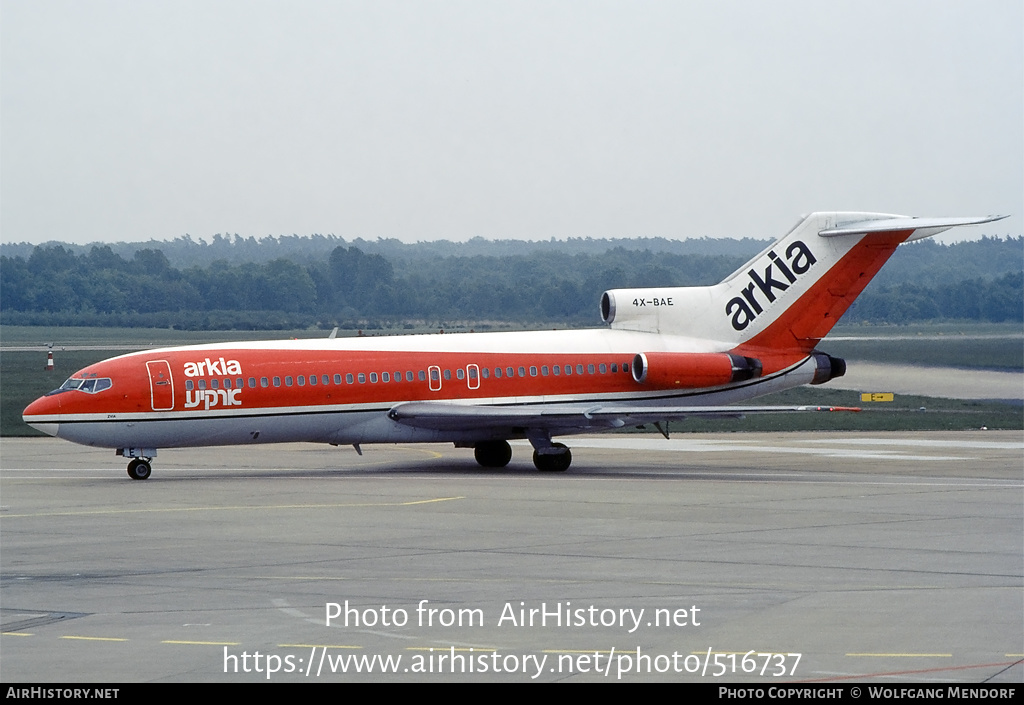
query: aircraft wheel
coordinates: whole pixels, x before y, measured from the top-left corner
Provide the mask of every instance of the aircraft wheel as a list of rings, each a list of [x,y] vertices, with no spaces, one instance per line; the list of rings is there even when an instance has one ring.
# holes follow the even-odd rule
[[[563,449],[562,452],[555,454],[541,454],[535,450],[533,456],[534,464],[539,471],[548,472],[562,472],[568,469],[570,466],[572,458],[570,449],[562,443],[553,443],[552,447]]]
[[[128,465],[127,472],[130,477],[135,480],[145,480],[150,477],[152,469],[150,463],[146,460],[138,458],[131,461]]]
[[[474,450],[474,455],[476,460],[482,467],[491,468],[499,468],[507,466],[512,457],[512,450],[507,441],[492,441],[490,442],[482,442],[475,445]]]

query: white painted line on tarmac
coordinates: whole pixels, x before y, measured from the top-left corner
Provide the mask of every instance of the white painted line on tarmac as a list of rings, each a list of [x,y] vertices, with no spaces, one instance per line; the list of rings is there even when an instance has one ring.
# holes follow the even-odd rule
[[[1015,442],[944,440],[871,438],[850,438],[841,440],[831,439],[806,439],[797,441],[803,443],[839,443],[849,445],[885,445],[898,446],[967,448],[986,449],[1004,449],[1008,450],[1019,449],[1024,450],[1024,440]]]
[[[738,452],[811,455],[823,457],[853,459],[880,460],[963,461],[977,459],[970,456],[936,455],[914,455],[901,452],[897,450],[887,451],[859,450],[835,447],[816,447],[806,448],[789,445],[767,445],[762,442],[731,442],[709,441],[694,439],[635,439],[623,438],[591,439],[573,439],[572,448],[579,448],[629,450],[653,452],[693,453],[716,452]],[[846,441],[827,441],[840,444]],[[524,441],[516,445],[525,445]]]

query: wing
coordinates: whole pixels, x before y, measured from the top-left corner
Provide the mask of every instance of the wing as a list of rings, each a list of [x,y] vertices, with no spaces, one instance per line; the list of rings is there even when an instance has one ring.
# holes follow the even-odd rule
[[[389,410],[388,415],[394,421],[409,426],[434,430],[507,429],[512,433],[521,433],[524,429],[555,431],[601,430],[694,417],[713,417],[740,418],[749,414],[784,413],[819,411],[861,411],[855,407],[800,406],[730,406],[660,407],[594,403],[574,404],[474,405],[442,402],[407,402],[396,405]]]

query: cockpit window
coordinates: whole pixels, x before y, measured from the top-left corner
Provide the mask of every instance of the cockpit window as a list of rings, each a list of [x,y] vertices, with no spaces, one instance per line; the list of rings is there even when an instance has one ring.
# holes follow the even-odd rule
[[[53,394],[73,390],[77,390],[92,394],[106,390],[112,386],[112,382],[110,378],[97,378],[81,379],[69,378],[63,385],[49,394]]]

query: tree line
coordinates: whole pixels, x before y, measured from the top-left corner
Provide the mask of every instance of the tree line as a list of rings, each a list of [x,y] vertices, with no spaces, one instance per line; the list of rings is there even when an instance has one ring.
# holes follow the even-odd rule
[[[365,328],[464,321],[578,326],[596,324],[599,295],[608,288],[656,286],[697,286],[715,283],[742,265],[765,244],[760,241],[743,241],[750,252],[736,251],[736,240],[715,251],[714,242],[706,241],[704,255],[627,248],[618,241],[606,241],[603,249],[590,241],[578,252],[569,241],[537,247],[522,244],[520,253],[487,254],[479,242],[460,255],[441,249],[389,243],[390,256],[353,246],[335,245],[328,256],[304,262],[283,255],[267,260],[234,262],[224,259],[176,267],[158,246],[116,250],[110,244],[79,248],[56,244],[33,247],[28,255],[0,255],[0,319],[4,324],[157,326],[187,329],[274,329],[339,326]],[[1024,321],[1024,238],[990,238],[947,246],[928,241],[902,246],[847,314],[845,320],[894,323],[938,319]]]

